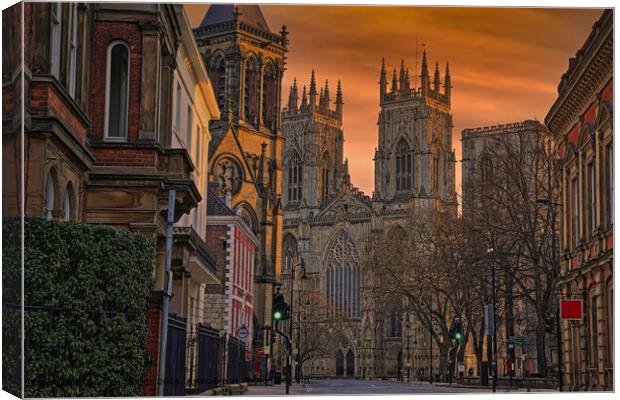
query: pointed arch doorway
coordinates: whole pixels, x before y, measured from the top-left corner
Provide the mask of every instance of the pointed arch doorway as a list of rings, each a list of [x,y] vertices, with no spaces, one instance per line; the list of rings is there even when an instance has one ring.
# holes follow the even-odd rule
[[[336,376],[343,376],[344,374],[344,356],[341,350],[338,350],[337,354],[336,355]]]
[[[347,352],[346,361],[346,375],[349,377],[353,377],[355,374],[355,359],[353,351],[351,349]]]

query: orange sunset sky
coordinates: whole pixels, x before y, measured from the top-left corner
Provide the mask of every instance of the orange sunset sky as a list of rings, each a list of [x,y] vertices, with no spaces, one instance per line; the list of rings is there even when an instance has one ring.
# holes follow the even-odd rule
[[[398,68],[403,57],[410,71],[413,86],[417,35],[420,55],[423,42],[426,46],[432,77],[435,61],[439,62],[442,82],[446,61],[450,62],[452,83],[453,145],[460,161],[460,133],[466,128],[533,119],[542,121],[557,95],[557,86],[568,65],[568,59],[573,56],[585,41],[594,23],[602,13],[602,9],[500,8],[363,6],[262,5],[262,11],[272,32],[278,32],[286,24],[290,40],[286,71],[283,82],[283,102],[287,102],[290,85],[296,76],[299,88],[309,84],[310,73],[313,67],[322,86],[328,78],[333,101],[337,79],[342,81],[344,100],[345,155],[349,160],[352,183],[370,196],[374,187],[374,150],[377,145],[378,87],[381,58],[385,57],[390,82],[392,68]],[[207,4],[185,5],[192,26],[197,26],[208,8]],[[457,189],[460,193],[460,163],[457,163]]]

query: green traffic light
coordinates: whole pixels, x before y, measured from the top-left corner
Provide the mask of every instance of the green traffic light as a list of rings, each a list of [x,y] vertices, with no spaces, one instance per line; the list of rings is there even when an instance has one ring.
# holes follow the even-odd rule
[[[273,315],[273,319],[276,320],[280,320],[282,317],[282,313],[279,311],[275,311]]]
[[[459,332],[458,331],[455,335],[455,338],[460,341],[462,337],[462,334]]]

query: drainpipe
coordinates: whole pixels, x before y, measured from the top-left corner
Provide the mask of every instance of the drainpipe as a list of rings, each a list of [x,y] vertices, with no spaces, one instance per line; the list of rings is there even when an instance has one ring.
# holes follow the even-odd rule
[[[157,393],[158,396],[164,396],[164,384],[166,372],[166,354],[168,330],[168,323],[169,305],[171,294],[171,284],[170,280],[171,262],[173,239],[173,227],[176,189],[170,189],[168,199],[167,229],[166,230],[165,259],[164,286],[163,286],[161,332],[160,339],[160,363]]]

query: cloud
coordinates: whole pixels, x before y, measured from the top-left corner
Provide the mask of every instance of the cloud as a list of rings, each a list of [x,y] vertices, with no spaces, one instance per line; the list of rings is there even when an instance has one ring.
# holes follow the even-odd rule
[[[460,160],[460,131],[465,128],[517,121],[535,117],[542,120],[557,95],[556,89],[561,76],[567,69],[568,60],[581,47],[602,9],[532,8],[421,7],[372,6],[291,6],[265,5],[261,7],[271,29],[278,32],[283,24],[291,34],[286,72],[283,81],[286,94],[294,76],[300,86],[309,84],[310,70],[315,67],[318,82],[323,84],[327,78],[334,93],[336,81],[342,79],[344,95],[345,156],[349,158],[352,182],[370,195],[374,185],[374,149],[377,145],[378,82],[382,56],[386,58],[390,72],[404,58],[410,70],[412,84],[415,76],[416,38],[419,53],[425,43],[432,69],[438,60],[442,77],[446,61],[450,61],[453,89],[452,111],[454,122],[453,145]],[[208,5],[186,5],[190,22],[199,25]],[[457,164],[457,187],[460,187],[460,165]]]

